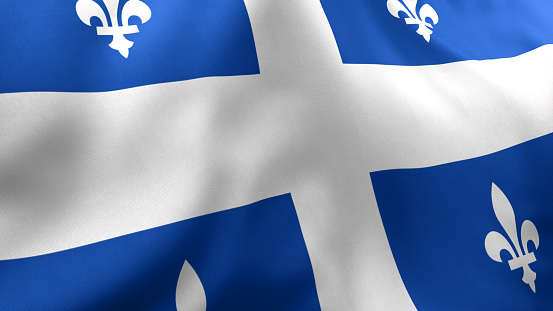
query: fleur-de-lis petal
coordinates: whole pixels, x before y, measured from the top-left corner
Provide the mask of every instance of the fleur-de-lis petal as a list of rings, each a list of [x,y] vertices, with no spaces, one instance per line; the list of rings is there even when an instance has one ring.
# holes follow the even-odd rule
[[[488,255],[492,259],[497,262],[503,262],[500,256],[501,250],[507,250],[510,254],[512,259],[517,257],[508,241],[506,240],[504,236],[499,233],[495,231],[492,231],[486,236],[485,241],[485,248]]]
[[[513,242],[518,255],[521,256],[521,250],[518,241],[518,237],[516,225],[516,221],[514,211],[508,199],[500,189],[492,182],[492,197],[493,209],[496,217],[504,229],[509,237]]]
[[[117,13],[119,5],[119,0],[103,0],[105,6],[106,6],[108,13],[110,17],[112,27],[116,27],[120,25],[118,25],[117,17]]]
[[[495,215],[509,238],[516,249],[516,254],[515,252],[505,237],[496,231],[492,231],[488,233],[485,239],[485,248],[489,257],[495,261],[502,262],[500,255],[501,250],[507,250],[510,254],[512,258],[508,262],[510,269],[513,270],[523,267],[523,282],[529,285],[534,292],[536,291],[535,285],[536,273],[530,269],[529,264],[536,261],[534,253],[528,251],[528,242],[532,241],[536,249],[539,247],[539,236],[535,226],[530,220],[525,220],[522,225],[521,229],[522,247],[524,251],[522,251],[518,237],[514,211],[509,201],[503,192],[496,185],[492,183],[492,202]]]
[[[80,20],[87,25],[91,27],[91,18],[95,17],[99,18],[103,26],[107,28],[108,24],[107,19],[105,14],[101,7],[95,2],[91,0],[79,0],[76,5],[77,14]]]
[[[413,13],[408,8],[409,5],[407,6],[402,3],[398,0],[388,0],[387,3],[387,7],[390,13],[391,14],[395,17],[400,19],[399,12],[403,12],[407,14],[409,19],[410,18],[415,18]]]
[[[123,26],[129,26],[128,22],[131,16],[138,16],[143,24],[147,22],[151,17],[151,11],[149,7],[143,2],[138,0],[130,0],[123,6],[122,13],[122,20]]]
[[[189,263],[185,261],[181,269],[177,283],[175,302],[178,311],[198,310],[206,310],[207,303],[204,289],[200,279],[195,271]]]
[[[521,234],[522,244],[525,252],[529,254],[528,247],[528,242],[531,241],[534,243],[535,249],[537,249],[539,245],[539,236],[537,230],[535,226],[531,221],[525,220],[522,225],[521,230]]]
[[[421,8],[419,12],[419,16],[422,23],[418,23],[419,27],[417,31],[420,35],[424,37],[427,42],[431,41],[430,40],[430,36],[433,31],[431,30],[433,27],[430,23],[426,22],[426,18],[430,18],[430,19],[435,26],[438,23],[439,19],[437,12],[428,4],[424,4]]]

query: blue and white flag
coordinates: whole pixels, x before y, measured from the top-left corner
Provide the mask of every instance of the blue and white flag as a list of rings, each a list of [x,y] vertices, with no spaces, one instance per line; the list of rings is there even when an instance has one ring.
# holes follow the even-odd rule
[[[552,291],[551,193],[553,130],[553,31],[551,1],[493,0],[472,1],[404,0],[116,0],[0,1],[0,310],[407,310],[553,310]]]

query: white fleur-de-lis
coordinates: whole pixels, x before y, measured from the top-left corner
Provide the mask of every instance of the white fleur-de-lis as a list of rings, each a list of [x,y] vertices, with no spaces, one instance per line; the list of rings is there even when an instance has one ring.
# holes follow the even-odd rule
[[[522,223],[521,234],[522,246],[525,252],[522,252],[518,237],[515,216],[513,209],[509,201],[502,191],[492,182],[492,201],[495,214],[501,225],[515,247],[516,254],[511,245],[503,235],[495,231],[489,232],[485,239],[485,249],[490,258],[498,262],[502,262],[500,255],[501,250],[507,250],[512,257],[508,262],[510,269],[513,270],[523,267],[523,273],[522,281],[530,286],[533,292],[536,293],[535,283],[536,273],[530,269],[529,264],[535,262],[536,258],[533,252],[528,252],[528,242],[532,241],[536,250],[539,245],[539,237],[538,232],[534,224],[530,221],[526,220]]]
[[[405,20],[406,24],[416,24],[419,26],[417,32],[420,35],[428,42],[430,41],[430,36],[433,32],[433,26],[437,24],[439,20],[437,12],[428,4],[424,4],[420,9],[417,16],[416,10],[417,0],[387,0],[387,7],[390,13],[396,18],[400,18],[399,12],[403,12],[407,14]],[[433,25],[426,21],[426,17],[432,21]]]
[[[106,16],[99,4],[92,0],[78,0],[76,7],[77,14],[81,21],[91,27],[91,20],[94,16],[100,19],[102,26],[97,27],[97,35],[106,35],[113,36],[113,41],[108,45],[113,49],[119,51],[122,56],[127,58],[129,54],[129,49],[134,43],[126,39],[124,35],[139,32],[137,25],[129,25],[129,17],[134,16],[139,17],[142,23],[146,23],[151,18],[151,10],[145,3],[139,0],[130,0],[124,4],[121,14],[121,19],[122,25],[119,25],[118,18],[118,14],[119,0],[103,0],[110,18],[109,24]]]
[[[198,310],[206,310],[206,305],[207,307],[205,292],[202,284],[198,276],[195,271],[189,263],[185,261],[181,269],[177,283],[175,302],[176,302],[177,311]]]

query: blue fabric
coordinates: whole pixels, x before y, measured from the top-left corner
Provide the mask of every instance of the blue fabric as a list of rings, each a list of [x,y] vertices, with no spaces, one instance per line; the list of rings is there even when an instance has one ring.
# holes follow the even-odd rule
[[[428,168],[391,170],[370,173],[379,209],[393,254],[401,276],[418,310],[549,310],[553,304],[553,210],[553,133],[496,153],[473,159]],[[510,202],[514,211],[519,241],[521,237],[521,224],[526,220],[533,222],[539,234],[539,246],[537,250],[530,241],[528,251],[533,251],[537,261],[528,265],[537,275],[535,282],[536,294],[522,280],[523,272],[521,268],[511,271],[507,262],[511,258],[506,250],[501,253],[502,262],[496,262],[489,257],[485,248],[485,238],[490,231],[497,231],[509,239],[495,215],[491,197],[492,182],[501,189]]]
[[[424,4],[429,4],[436,12],[439,18],[428,43],[421,35],[416,33],[418,25],[406,25],[403,17],[408,16],[402,12],[399,19],[389,13],[386,0],[320,0],[332,28],[342,59],[343,63],[360,64],[417,65],[440,64],[468,60],[496,59],[516,56],[544,45],[553,43],[553,20],[550,16],[553,12],[551,1],[545,0],[528,1],[524,0],[487,0],[471,1],[419,0],[417,4],[416,15]]]
[[[290,194],[267,199],[245,206],[195,218],[69,250],[30,258],[0,261],[0,310],[176,310],[175,292],[180,271],[185,260],[189,262],[197,274],[205,290],[208,310],[320,310],[312,268]]]
[[[92,18],[92,26],[88,26],[79,19],[76,10],[76,1],[45,1],[41,0],[9,1],[0,0],[2,7],[0,14],[0,93],[36,91],[60,91],[83,92],[108,91],[158,83],[177,81],[212,76],[225,76],[259,74],[259,69],[253,36],[247,11],[242,0],[165,0],[161,1],[141,0],[151,8],[151,18],[143,25],[138,17],[131,17],[130,24],[137,24],[139,32],[124,36],[134,43],[126,59],[119,52],[109,47],[112,37],[97,35],[96,27],[101,25],[100,19]],[[126,0],[121,0],[119,7],[119,23],[121,18],[121,12]],[[101,0],[96,0],[106,11]]]

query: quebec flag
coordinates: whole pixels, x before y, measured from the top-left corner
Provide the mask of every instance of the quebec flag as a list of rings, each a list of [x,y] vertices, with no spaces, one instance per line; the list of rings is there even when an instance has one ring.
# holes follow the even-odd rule
[[[0,310],[211,310],[344,310],[350,311],[478,310],[553,310],[553,221],[551,212],[553,169],[553,7],[550,0],[262,0],[0,0]]]

